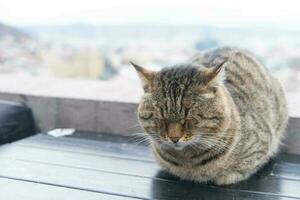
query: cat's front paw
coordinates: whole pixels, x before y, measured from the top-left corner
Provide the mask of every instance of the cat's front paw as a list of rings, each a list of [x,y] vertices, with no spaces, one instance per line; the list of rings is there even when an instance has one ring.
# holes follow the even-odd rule
[[[219,176],[215,178],[213,182],[218,185],[225,185],[234,184],[247,178],[247,176],[239,173],[237,172],[232,172],[222,175]]]

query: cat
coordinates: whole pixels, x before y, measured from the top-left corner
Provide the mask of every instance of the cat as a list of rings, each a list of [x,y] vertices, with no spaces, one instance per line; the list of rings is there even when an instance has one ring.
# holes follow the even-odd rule
[[[280,82],[269,73],[263,66],[250,52],[242,49],[230,47],[223,47],[201,53],[185,64],[179,64],[172,67],[164,68],[160,71],[152,71],[131,62],[140,77],[144,92],[138,108],[138,117],[140,124],[150,141],[152,149],[157,160],[164,169],[182,179],[197,182],[211,182],[218,185],[233,184],[246,179],[253,174],[278,152],[281,141],[285,135],[288,118],[285,95]]]

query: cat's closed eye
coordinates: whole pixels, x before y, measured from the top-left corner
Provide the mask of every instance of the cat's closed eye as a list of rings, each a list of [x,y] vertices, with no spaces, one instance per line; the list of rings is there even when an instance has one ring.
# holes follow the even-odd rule
[[[197,120],[193,119],[187,119],[184,124],[184,125],[186,129],[190,129],[194,127],[198,122]]]
[[[151,112],[142,112],[140,113],[139,114],[139,118],[143,120],[148,120],[152,118],[153,117],[153,113]]]
[[[209,120],[217,122],[220,121],[220,117],[218,116],[208,116],[201,114],[198,113],[197,116],[204,120]]]

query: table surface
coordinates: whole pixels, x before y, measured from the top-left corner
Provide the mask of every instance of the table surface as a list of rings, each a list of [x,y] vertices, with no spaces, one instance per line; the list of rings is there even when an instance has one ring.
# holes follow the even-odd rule
[[[300,199],[300,155],[292,154],[280,154],[258,173],[248,180],[235,185],[225,186],[217,186],[205,184],[198,184],[186,181],[182,181],[162,171],[155,161],[151,152],[146,145],[138,145],[127,141],[122,138],[103,135],[97,140],[86,139],[73,137],[64,137],[56,138],[40,134],[13,143],[0,146],[0,199],[15,200],[63,200],[70,199],[74,200],[133,199],[162,199],[179,200],[218,199],[222,200],[231,199],[273,199]]]

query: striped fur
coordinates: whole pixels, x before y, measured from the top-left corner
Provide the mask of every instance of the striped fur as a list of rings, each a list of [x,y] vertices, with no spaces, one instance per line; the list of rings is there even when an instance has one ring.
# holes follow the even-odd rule
[[[154,153],[161,166],[171,173],[176,175],[183,179],[201,182],[211,181],[217,184],[231,184],[245,179],[254,173],[272,157],[278,150],[280,142],[284,136],[288,118],[286,104],[283,90],[279,82],[249,53],[243,50],[226,47],[202,53],[193,58],[188,64],[182,64],[156,72],[152,72],[143,68],[136,67],[146,90],[139,106],[139,120],[146,133],[151,139],[151,145]],[[148,76],[142,76],[146,72]]]

